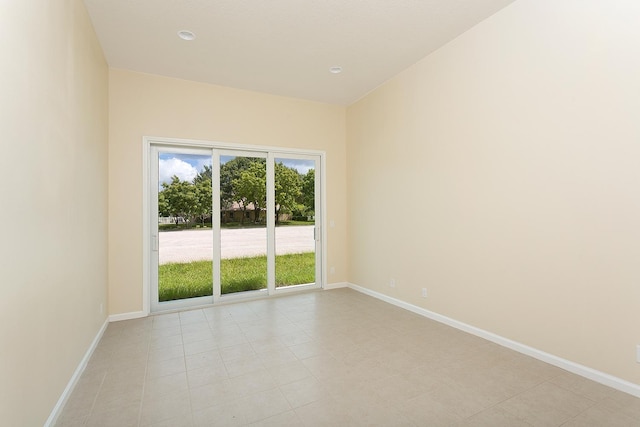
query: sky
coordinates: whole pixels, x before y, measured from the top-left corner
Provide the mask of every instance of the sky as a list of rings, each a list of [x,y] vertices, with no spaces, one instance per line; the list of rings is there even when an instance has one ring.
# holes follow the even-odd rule
[[[197,173],[203,171],[205,165],[211,166],[211,156],[207,155],[177,154],[175,153],[159,153],[159,183],[167,182],[171,182],[171,178],[175,175],[183,181],[191,181],[196,177]]]
[[[182,180],[192,181],[199,172],[203,171],[205,165],[211,166],[211,155],[205,155],[185,154],[171,153],[159,153],[159,184],[165,182],[169,183],[174,175],[178,176]],[[294,168],[304,175],[311,169],[314,169],[314,161],[302,159],[280,159],[276,157],[276,162],[281,162],[286,166]],[[225,163],[235,157],[232,156],[221,156],[221,163]]]

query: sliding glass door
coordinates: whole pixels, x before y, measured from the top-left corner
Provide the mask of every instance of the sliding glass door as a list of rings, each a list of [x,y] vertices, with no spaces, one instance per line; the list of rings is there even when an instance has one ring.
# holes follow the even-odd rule
[[[219,177],[220,222],[215,234],[219,237],[220,251],[220,295],[226,295],[252,291],[267,290],[267,189],[266,154],[234,151],[219,152]]]
[[[211,224],[212,212],[212,188],[211,184],[212,160],[212,150],[176,147],[152,147],[151,210],[152,214],[151,229],[152,240],[151,275],[153,284],[151,288],[152,310],[157,311],[160,307],[175,308],[211,303],[213,292],[213,233]]]
[[[158,311],[210,304],[220,300],[271,295],[281,292],[321,286],[321,248],[320,197],[318,173],[321,159],[318,155],[250,150],[232,150],[214,147],[158,144],[150,144],[150,151],[150,293],[151,311]]]
[[[274,159],[275,231],[275,279],[276,289],[283,290],[315,283],[316,277],[320,277],[320,263],[317,262],[318,246],[320,236],[316,213],[316,209],[320,204],[315,202],[318,193],[316,186],[316,171],[318,167],[317,157],[300,155],[290,156],[280,154]]]

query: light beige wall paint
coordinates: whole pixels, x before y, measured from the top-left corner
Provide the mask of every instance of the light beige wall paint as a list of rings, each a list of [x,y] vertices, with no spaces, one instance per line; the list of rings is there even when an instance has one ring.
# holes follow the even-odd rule
[[[149,136],[194,139],[232,143],[318,150],[326,151],[327,163],[327,202],[328,218],[335,221],[335,228],[328,229],[328,266],[335,266],[336,272],[328,277],[328,283],[346,281],[346,189],[345,108],[341,107],[269,95],[121,70],[111,69],[110,74],[109,212],[110,234],[109,257],[109,297],[111,314],[135,312],[142,310],[142,167],[142,137]]]
[[[347,110],[350,281],[357,284],[640,385],[640,365],[635,360],[635,346],[640,343],[640,122],[640,3],[631,1],[519,0],[439,50],[355,104]],[[421,287],[428,288],[429,298],[420,298]],[[397,288],[389,288],[388,279],[396,278]]]
[[[0,242],[0,416],[1,424],[9,426],[37,426],[46,421],[76,368],[106,319],[107,307],[107,218],[108,68],[81,0],[52,1],[51,0],[2,2],[0,6],[0,39],[2,43],[2,71],[0,75],[0,129],[2,152],[0,156],[0,223],[3,227]],[[104,304],[104,312],[100,314],[100,304]]]

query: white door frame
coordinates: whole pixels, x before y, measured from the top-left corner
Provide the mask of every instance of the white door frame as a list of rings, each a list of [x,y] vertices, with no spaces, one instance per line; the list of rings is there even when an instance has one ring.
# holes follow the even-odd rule
[[[325,258],[322,249],[325,245],[321,244],[327,240],[323,238],[324,223],[323,216],[318,220],[316,215],[314,235],[315,245],[315,254],[320,253],[322,260],[320,263],[316,262],[315,271],[316,285],[319,282],[324,284],[320,287],[324,288],[326,274],[323,268]],[[325,161],[320,156],[320,165],[315,166],[318,174],[322,174],[319,179],[314,179],[314,194],[320,196],[315,198],[318,204],[322,213],[325,204],[322,194],[322,190],[324,187],[324,183],[320,184],[325,175],[320,170]],[[277,155],[270,153],[271,159],[271,164],[275,166],[275,159],[298,159],[311,160],[315,161],[319,155],[308,153],[278,153]],[[270,268],[274,275],[273,280],[269,282],[274,284],[274,288],[271,293],[278,294],[298,291],[301,285],[294,285],[277,288],[275,286],[275,264]],[[269,250],[275,250],[275,243],[276,239],[274,234],[272,239],[273,245]],[[271,232],[275,234],[275,227],[271,227]],[[275,210],[275,206],[272,207],[271,213]],[[315,205],[314,211],[319,208]],[[275,201],[274,197],[270,198]],[[273,184],[270,188],[274,188]]]
[[[297,149],[207,141],[144,136],[142,145],[143,199],[142,237],[143,257],[143,273],[142,282],[143,312],[147,314],[151,313],[151,288],[153,281],[153,264],[151,260],[154,241],[151,226],[151,214],[157,210],[151,198],[150,186],[151,182],[151,146],[165,146],[169,148],[181,149],[196,148],[215,150],[226,150],[267,153],[267,159],[294,157],[315,156],[319,158],[319,169],[315,173],[321,175],[315,179],[316,192],[319,196],[319,209],[316,205],[316,253],[320,258],[320,263],[316,262],[316,279],[314,287],[321,288],[326,287],[327,267],[327,253],[326,217],[326,155],[325,151]],[[244,295],[232,294],[217,298],[214,291],[213,303],[255,297],[256,293],[248,292]],[[294,286],[290,289],[283,288],[270,290],[272,295],[298,290],[299,287]],[[274,283],[275,273],[275,265],[270,265],[268,269],[268,283]],[[268,240],[268,250],[275,247],[273,235]],[[219,198],[214,197],[214,211],[219,210]],[[272,215],[267,215],[268,223],[276,221]],[[276,207],[267,205],[268,212],[274,211]],[[267,186],[273,190],[275,184],[267,182]],[[274,173],[266,173],[272,181]],[[266,163],[273,168],[273,161]],[[217,167],[214,160],[213,168],[219,167],[219,160]],[[219,156],[219,151],[213,157]]]

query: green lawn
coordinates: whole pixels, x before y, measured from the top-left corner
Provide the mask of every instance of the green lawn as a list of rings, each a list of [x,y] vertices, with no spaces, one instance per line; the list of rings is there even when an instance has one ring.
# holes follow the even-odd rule
[[[189,263],[172,263],[161,265],[159,269],[159,301],[165,301],[195,297],[212,295],[212,261],[197,261]],[[257,256],[259,257],[225,259],[221,260],[221,290],[223,294],[266,288],[266,256]],[[276,257],[276,287],[310,283],[315,282],[315,255],[312,251],[308,253],[282,255]]]

